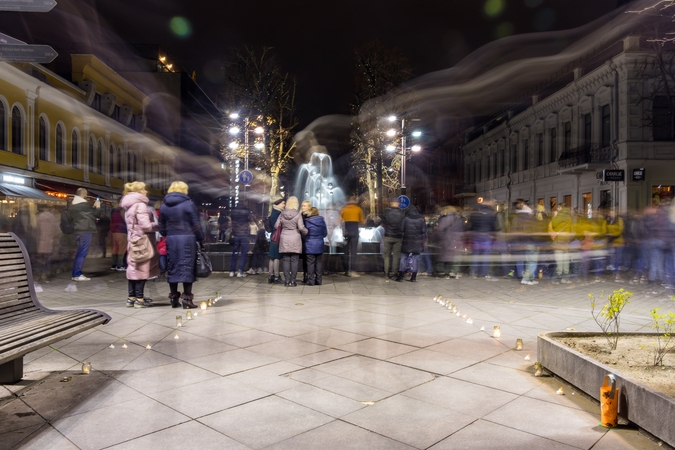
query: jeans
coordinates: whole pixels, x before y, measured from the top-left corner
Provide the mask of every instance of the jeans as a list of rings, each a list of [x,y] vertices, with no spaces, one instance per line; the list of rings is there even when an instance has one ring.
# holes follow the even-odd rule
[[[527,245],[525,252],[525,269],[523,272],[523,280],[533,281],[537,274],[537,268],[538,254],[535,245]]]
[[[147,280],[128,280],[128,294],[129,298],[133,298],[142,299],[144,298],[144,288]]]
[[[346,237],[345,239],[346,241],[344,247],[344,264],[345,272],[355,271],[355,260],[357,252],[359,236],[355,236],[353,237]]]
[[[160,272],[162,273],[166,272],[167,268],[167,255],[159,255],[159,264]]]
[[[92,238],[92,234],[76,234],[75,237],[77,244],[77,250],[74,261],[72,273],[72,277],[79,277],[82,273],[82,268],[84,264],[85,259],[88,254],[89,248]]]
[[[648,277],[649,281],[664,280],[664,267],[665,263],[664,256],[667,247],[664,241],[653,238],[648,240],[649,260]]]
[[[474,264],[472,268],[472,275],[482,277],[488,275],[489,262],[489,258],[492,245],[492,240],[475,240],[473,244]]]
[[[401,255],[401,251],[402,239],[400,238],[387,237],[385,236],[383,240],[383,248],[384,268],[384,272],[388,274],[392,268],[395,270],[399,263]],[[392,258],[390,263],[390,253]]]
[[[234,272],[236,268],[237,264],[237,260],[239,259],[239,266],[238,271],[243,272],[246,264],[247,256],[249,245],[249,240],[248,236],[233,236],[234,244],[232,256],[230,266],[230,272]]]

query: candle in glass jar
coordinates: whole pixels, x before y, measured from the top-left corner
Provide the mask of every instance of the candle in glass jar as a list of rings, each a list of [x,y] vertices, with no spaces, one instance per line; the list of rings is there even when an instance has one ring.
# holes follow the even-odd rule
[[[89,362],[84,362],[82,365],[82,374],[89,374],[91,371],[91,363]]]
[[[213,301],[210,297],[207,301],[207,306],[209,307],[213,306]]]
[[[515,350],[518,351],[522,351],[523,349],[523,340],[519,338],[516,341]]]
[[[494,338],[498,338],[501,337],[501,331],[499,326],[494,326],[493,329],[493,336]]]
[[[178,315],[177,317],[176,315],[176,325],[177,327],[181,327],[182,325],[182,315]]]
[[[207,302],[206,301],[202,301],[201,303],[200,301],[200,309],[202,310],[206,310],[207,306]]]
[[[192,320],[193,315],[191,311],[187,311],[186,314],[186,319],[189,320],[187,321]]]

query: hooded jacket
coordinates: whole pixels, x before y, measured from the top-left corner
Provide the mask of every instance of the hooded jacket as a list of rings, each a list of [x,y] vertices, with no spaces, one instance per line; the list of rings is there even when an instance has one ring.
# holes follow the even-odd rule
[[[294,209],[285,209],[279,216],[279,217],[275,224],[275,228],[282,227],[282,230],[279,245],[279,251],[281,254],[286,253],[293,253],[302,254],[302,242],[301,233],[306,235],[308,231],[304,224],[301,212]]]
[[[148,206],[148,198],[143,194],[136,192],[131,192],[120,199],[120,205],[126,210],[125,215],[125,219],[127,227],[128,245],[128,249],[131,244],[131,240],[146,235],[155,249],[154,255],[150,260],[139,263],[135,263],[129,259],[127,263],[126,275],[128,280],[146,280],[152,277],[159,276],[159,254],[158,256],[155,234],[157,228],[152,211]]]
[[[402,223],[403,240],[402,243],[401,252],[405,254],[411,253],[416,254],[422,253],[424,249],[424,237],[426,233],[426,223],[424,218],[419,212],[416,207],[411,206],[407,211],[404,219]]]

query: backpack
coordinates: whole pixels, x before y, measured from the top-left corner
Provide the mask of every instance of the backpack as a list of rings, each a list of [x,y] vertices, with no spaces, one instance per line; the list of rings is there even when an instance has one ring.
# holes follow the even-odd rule
[[[273,227],[270,220],[270,219],[269,215],[267,218],[263,219],[263,224],[266,232],[271,233],[273,232]]]
[[[74,226],[71,218],[68,210],[68,208],[61,213],[60,228],[63,234],[69,235],[74,233]]]

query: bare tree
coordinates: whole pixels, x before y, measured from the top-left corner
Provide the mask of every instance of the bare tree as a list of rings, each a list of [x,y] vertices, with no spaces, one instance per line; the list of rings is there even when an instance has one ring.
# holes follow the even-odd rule
[[[226,86],[224,96],[231,112],[236,112],[264,128],[268,141],[260,152],[249,152],[249,163],[265,171],[271,177],[270,196],[278,195],[279,176],[288,168],[295,145],[292,139],[292,132],[298,123],[295,112],[296,81],[294,77],[280,68],[275,56],[274,49],[270,47],[257,48],[245,47],[233,50],[230,58],[225,67]],[[246,149],[238,148],[232,152],[227,145],[224,129],[223,152],[226,158],[241,158]]]
[[[352,104],[354,119],[350,138],[353,150],[352,155],[353,163],[359,182],[367,187],[369,200],[369,213],[373,214],[380,209],[383,195],[383,187],[387,187],[388,191],[394,190],[398,185],[398,178],[400,163],[400,155],[389,155],[383,154],[382,150],[385,144],[384,136],[379,115],[385,110],[390,114],[397,114],[406,109],[401,105],[397,105],[395,91],[402,84],[411,78],[412,72],[408,59],[397,49],[387,48],[378,41],[372,41],[355,50],[354,100]],[[383,171],[383,159],[393,160],[391,171]]]

